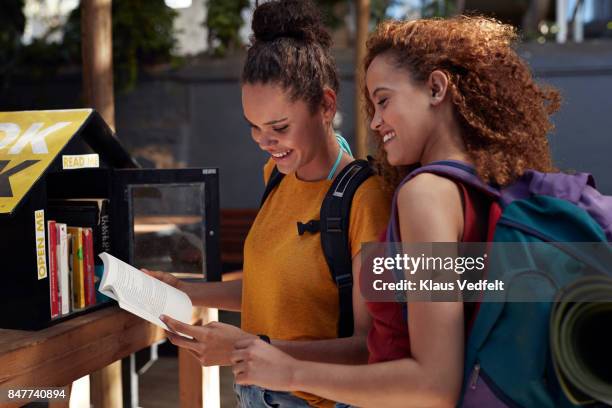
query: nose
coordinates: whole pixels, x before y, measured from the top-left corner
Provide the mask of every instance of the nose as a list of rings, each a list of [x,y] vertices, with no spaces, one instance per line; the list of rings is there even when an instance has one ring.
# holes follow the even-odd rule
[[[273,146],[279,142],[275,139],[265,134],[264,134],[259,137],[257,141],[258,143],[262,148],[269,147]]]
[[[370,126],[372,130],[377,131],[380,127],[382,124],[382,118],[378,112],[376,111],[375,111],[371,121]]]

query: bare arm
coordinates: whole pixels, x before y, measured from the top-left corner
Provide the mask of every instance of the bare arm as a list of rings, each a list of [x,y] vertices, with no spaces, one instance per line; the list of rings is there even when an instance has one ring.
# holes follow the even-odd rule
[[[203,283],[181,282],[182,286],[180,289],[186,292],[195,306],[200,306],[212,308],[216,308],[229,311],[241,311],[242,285],[242,279],[223,282],[209,282]]]
[[[421,330],[419,335],[411,336],[412,357],[388,362],[355,367],[298,361],[295,368],[289,389],[306,391],[320,396],[358,406],[412,407],[439,406],[454,406],[458,397],[462,375],[463,339],[457,337],[457,333],[462,331],[462,309],[457,308],[454,303],[415,303],[409,306],[410,324],[411,333]]]
[[[359,291],[359,275],[361,267],[361,254],[359,253],[354,256],[352,261],[353,281],[353,290],[354,333],[352,337],[312,341],[290,341],[272,340],[272,344],[295,358],[302,360],[317,361],[342,364],[359,364],[366,363],[368,355],[366,340],[367,334],[371,324],[371,320],[366,308],[365,302]]]
[[[371,321],[365,309],[365,304],[359,293],[356,283],[353,287],[354,318],[355,334],[349,338],[315,341],[273,341],[276,345],[297,358],[309,360],[349,364],[359,364],[367,361],[366,335]],[[193,326],[182,323],[168,317],[162,319],[172,330],[192,336],[195,340],[186,340],[180,336],[169,333],[168,336],[173,344],[188,349],[205,366],[230,364],[230,357],[236,342],[247,339],[258,339],[257,337],[230,325],[216,322],[210,323],[205,326]],[[219,283],[193,283],[179,282],[180,288],[188,293],[194,304],[207,305],[214,304],[216,308],[221,303],[227,308],[233,307],[225,290],[230,283],[238,283],[242,281],[232,281]],[[358,253],[353,259],[354,281],[358,283],[361,258]],[[238,287],[233,289],[239,294]],[[173,279],[166,277],[161,277],[165,279]],[[241,307],[239,302],[236,307]]]
[[[305,391],[332,400],[363,407],[453,407],[458,399],[462,375],[463,344],[462,333],[462,310],[452,303],[414,303],[409,309],[411,337],[412,357],[404,359],[376,364],[354,366],[303,361],[297,360],[258,340],[248,340],[238,343],[232,358],[237,384],[254,384],[267,388],[285,391]]]
[[[297,390],[308,392],[333,400],[359,406],[402,406],[454,406],[459,395],[463,368],[463,307],[462,303],[416,302],[408,305],[411,357],[405,359],[363,366],[352,366],[299,361],[260,341],[248,339],[238,344],[232,358],[237,384],[254,384],[273,389],[292,391]],[[452,182],[425,173],[404,186],[399,195],[400,228],[403,242],[455,242],[461,235],[463,225],[461,197],[457,188]]]
[[[189,282],[180,280],[173,275],[167,272],[151,271],[143,269],[144,272],[151,276],[156,278],[169,285],[175,287],[184,292],[189,296],[194,306],[198,306],[221,309],[231,311],[241,311],[242,285],[241,279],[224,282]]]

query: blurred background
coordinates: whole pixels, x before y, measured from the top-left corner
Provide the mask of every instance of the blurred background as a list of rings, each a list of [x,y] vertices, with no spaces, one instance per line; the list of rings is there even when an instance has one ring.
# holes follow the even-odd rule
[[[169,168],[192,167],[218,167],[220,171],[222,256],[225,272],[240,268],[242,260],[242,244],[263,192],[262,166],[267,158],[252,141],[242,113],[239,79],[250,29],[250,19],[256,2],[251,0],[105,0],[110,10],[112,34],[112,76],[109,91],[114,112],[111,118],[102,113],[115,129],[121,142],[144,167]],[[556,128],[550,139],[556,165],[561,169],[592,172],[602,193],[612,194],[612,0],[317,0],[334,40],[334,51],[341,77],[340,103],[335,125],[356,150],[363,152],[358,143],[365,133],[364,119],[356,114],[356,62],[363,51],[363,37],[383,18],[445,17],[463,13],[476,13],[494,17],[517,27],[522,38],[517,51],[527,60],[538,80],[556,86],[563,94],[563,108],[553,117]],[[88,57],[81,54],[98,52],[96,41],[82,43],[84,33],[95,33],[98,28],[95,24],[83,27],[83,15],[83,4],[100,2],[93,0],[30,0],[1,0],[0,5],[0,111],[77,108],[94,105],[86,94],[87,82],[84,78]],[[176,386],[176,359],[162,359],[152,368],[148,362],[141,367],[140,402],[136,396],[135,406],[174,406],[179,394]],[[221,370],[221,406],[234,406],[230,371]],[[238,324],[239,316],[223,313],[220,319]],[[90,81],[102,80],[94,74]]]
[[[257,208],[263,185],[260,170],[266,158],[249,138],[249,130],[242,117],[239,80],[254,2],[250,0],[117,0],[112,2],[112,25],[116,128],[118,137],[145,167],[217,166],[221,169],[221,207],[226,208]],[[555,160],[561,168],[593,172],[602,191],[612,194],[612,182],[608,162],[612,147],[612,0],[370,0],[369,29],[383,18],[411,18],[452,15],[463,12],[486,14],[518,26],[523,40],[518,49],[529,63],[538,79],[558,87],[564,96],[563,108],[554,118],[556,129],[551,139]],[[81,22],[79,0],[3,0],[0,4],[0,111],[84,107],[81,74]],[[355,145],[355,48],[358,1],[338,0],[318,0],[335,41],[335,52],[342,80],[337,128]]]

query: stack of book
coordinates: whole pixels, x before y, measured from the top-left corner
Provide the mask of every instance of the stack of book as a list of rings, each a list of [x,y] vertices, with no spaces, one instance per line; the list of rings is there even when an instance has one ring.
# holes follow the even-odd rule
[[[110,237],[108,209],[108,199],[80,199],[78,200],[53,200],[49,203],[47,227],[47,234],[49,262],[50,318],[57,318],[95,305],[107,299],[96,290],[103,271],[103,265],[97,254],[110,251]]]

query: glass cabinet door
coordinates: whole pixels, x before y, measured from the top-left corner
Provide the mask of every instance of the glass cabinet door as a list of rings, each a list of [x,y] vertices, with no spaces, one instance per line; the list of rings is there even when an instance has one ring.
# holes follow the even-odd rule
[[[116,209],[119,217],[119,231],[114,234],[120,247],[115,247],[115,252],[136,267],[178,273],[187,277],[201,276],[208,280],[220,280],[220,266],[218,236],[219,215],[218,190],[218,182],[216,169],[181,169],[177,170],[116,170],[115,194],[121,195],[120,204]]]

